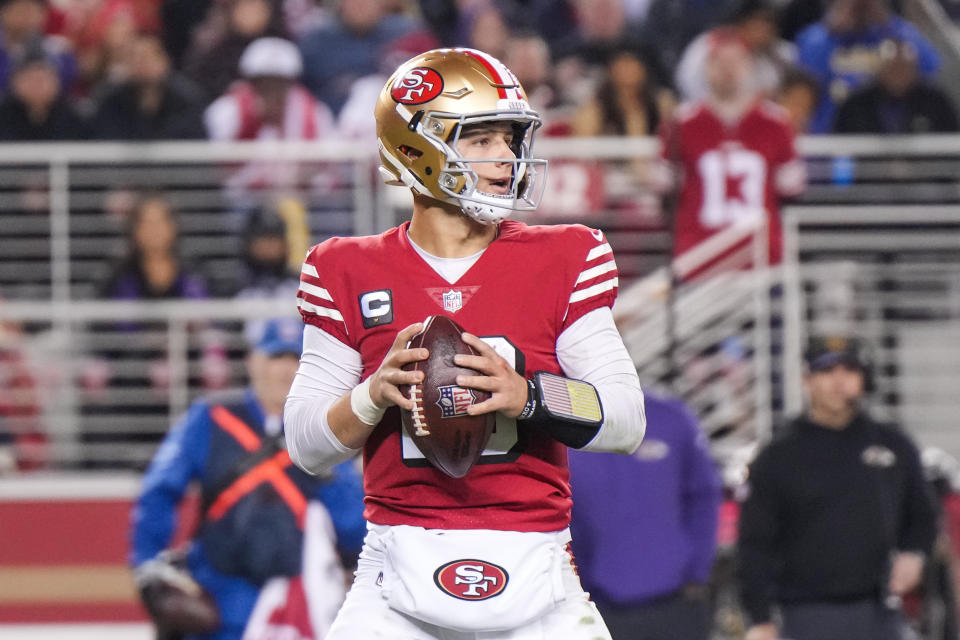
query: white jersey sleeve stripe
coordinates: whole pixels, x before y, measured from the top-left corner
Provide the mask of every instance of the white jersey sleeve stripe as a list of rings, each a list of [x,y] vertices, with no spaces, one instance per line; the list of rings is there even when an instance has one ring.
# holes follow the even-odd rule
[[[319,275],[317,271],[316,267],[306,262],[304,262],[302,266],[301,272],[312,277],[319,278]]]
[[[303,310],[314,314],[318,316],[327,317],[344,323],[343,315],[337,310],[315,305],[301,298],[297,298],[297,306]]]
[[[581,290],[574,291],[570,297],[569,302],[570,304],[599,295],[618,286],[618,278],[614,277]]]
[[[334,302],[328,291],[324,288],[301,281],[299,287],[299,289],[305,293],[327,301]]]
[[[581,283],[595,278],[605,273],[616,270],[616,263],[613,259],[609,261],[583,271],[579,276],[575,284],[575,286]]]
[[[612,249],[608,242],[603,244],[595,247],[588,252],[587,256],[585,261],[588,262],[608,253],[612,253]]]

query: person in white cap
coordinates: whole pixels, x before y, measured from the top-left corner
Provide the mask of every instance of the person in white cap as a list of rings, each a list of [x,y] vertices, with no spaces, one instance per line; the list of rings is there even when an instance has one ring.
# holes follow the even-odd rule
[[[299,81],[303,68],[300,52],[294,44],[281,38],[265,37],[253,41],[244,51],[239,62],[240,79],[232,84],[226,93],[213,102],[206,110],[204,119],[209,138],[213,140],[247,140],[264,139],[313,140],[329,137],[334,132],[334,119],[328,107],[316,99]]]

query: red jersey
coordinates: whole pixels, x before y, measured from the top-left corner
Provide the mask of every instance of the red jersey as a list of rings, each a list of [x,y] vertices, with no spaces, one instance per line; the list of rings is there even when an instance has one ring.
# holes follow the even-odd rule
[[[533,226],[507,220],[499,225],[499,234],[469,270],[451,285],[428,265],[409,242],[406,224],[377,236],[330,239],[309,251],[302,274],[298,302],[304,322],[324,330],[361,354],[364,379],[376,371],[400,329],[434,314],[448,314],[468,331],[483,338],[526,378],[539,370],[562,374],[556,355],[556,339],[568,326],[591,310],[614,304],[618,280],[612,251],[601,232],[579,225]],[[366,518],[372,523],[444,529],[490,529],[520,531],[558,531],[569,525],[571,503],[565,446],[542,433],[498,414],[496,429],[480,461],[462,479],[451,478],[430,465],[402,430],[399,409],[390,407],[363,447]]]
[[[682,171],[681,185],[675,215],[675,254],[680,254],[702,242],[716,232],[731,225],[751,221],[766,211],[769,233],[770,263],[779,263],[782,255],[782,233],[779,212],[779,196],[797,195],[806,184],[803,166],[795,151],[793,131],[780,108],[772,103],[758,101],[734,125],[728,125],[715,114],[707,103],[695,103],[680,106],[675,122],[662,129],[663,157]]]

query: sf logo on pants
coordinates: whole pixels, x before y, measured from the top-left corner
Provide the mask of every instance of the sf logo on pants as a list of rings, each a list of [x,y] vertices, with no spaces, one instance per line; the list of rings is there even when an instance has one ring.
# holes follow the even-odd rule
[[[505,588],[509,578],[507,572],[499,566],[481,560],[466,559],[450,562],[440,567],[434,574],[435,584],[443,591],[453,597],[464,600],[484,600],[500,594]]]

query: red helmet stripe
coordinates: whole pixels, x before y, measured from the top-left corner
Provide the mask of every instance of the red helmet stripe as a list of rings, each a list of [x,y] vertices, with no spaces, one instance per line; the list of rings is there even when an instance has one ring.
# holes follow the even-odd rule
[[[489,72],[497,85],[503,85],[507,83],[500,73],[486,56],[472,50],[465,49],[464,52],[480,62]],[[505,88],[501,86],[497,86],[499,98],[506,99],[508,96]]]

